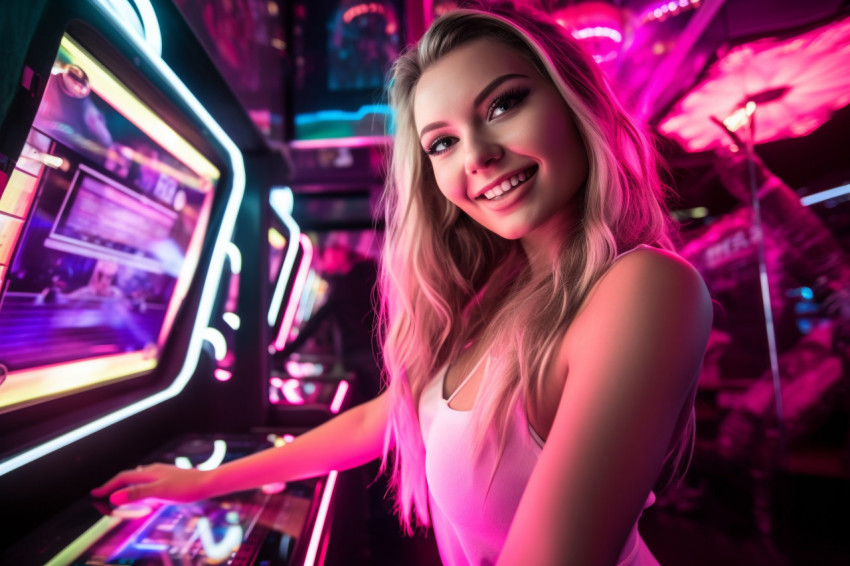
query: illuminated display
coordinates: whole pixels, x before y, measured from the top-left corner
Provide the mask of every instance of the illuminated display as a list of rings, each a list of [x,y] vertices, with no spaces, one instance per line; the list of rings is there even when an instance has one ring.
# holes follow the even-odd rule
[[[326,479],[270,484],[258,490],[251,490],[193,503],[177,504],[150,498],[115,507],[94,504],[104,516],[47,562],[47,566],[90,565],[131,565],[140,566],[170,564],[194,565],[263,563],[272,547],[263,544],[272,533],[277,533],[279,543],[273,545],[279,548],[275,563],[290,563],[297,555],[297,563],[311,566],[322,562],[318,552],[333,493],[337,472],[332,472]],[[158,454],[156,460],[176,462],[180,466],[207,470],[222,463],[238,459],[258,450],[281,446],[295,439],[291,435],[279,436],[273,434],[263,437],[237,435],[213,438],[192,435],[177,440]]]
[[[231,241],[237,216],[245,190],[245,173],[242,155],[234,143],[194,95],[151,47],[146,38],[142,39],[122,18],[116,17],[112,0],[93,0],[93,5],[102,11],[132,47],[135,56],[149,64],[153,75],[169,86],[173,94],[205,130],[209,139],[222,148],[221,156],[228,169],[227,181],[221,192],[226,199],[221,206],[221,215],[209,238],[213,245],[188,343],[184,351],[182,366],[167,387],[110,413],[79,425],[38,445],[8,456],[0,462],[0,476],[61,448],[176,396],[184,389],[194,373],[199,359],[203,340],[202,332],[208,325],[221,280],[220,276],[226,257],[226,246]],[[52,391],[37,388],[47,383],[54,385],[61,382],[61,376],[89,380],[89,385],[104,381],[108,375],[122,375],[137,369],[147,371],[140,362],[116,363],[114,368],[105,371],[101,364],[108,365],[117,355],[79,362],[84,365],[94,362],[97,366],[93,375],[73,362],[58,366],[42,380],[36,375],[36,383],[23,386],[25,400],[52,396]],[[26,146],[17,163],[16,173],[23,171],[37,177],[41,163],[48,167],[56,166],[58,161],[49,159],[27,163],[28,148]],[[203,160],[192,159],[192,151],[184,152],[187,146],[179,145],[173,149],[194,172],[205,165]],[[140,129],[163,123],[155,117],[147,120],[142,103],[128,110],[131,116],[142,117]],[[206,227],[198,227],[189,250],[199,249],[204,239]],[[191,279],[181,273],[174,292],[179,295],[188,289]],[[21,382],[21,374],[3,384],[3,397],[10,397],[10,387]],[[32,129],[28,142],[38,155],[40,136]],[[170,144],[181,139],[165,128],[163,141]],[[0,265],[0,280],[9,276],[8,266]],[[156,361],[152,358],[144,361],[148,369]],[[147,10],[147,19],[154,20],[156,15]],[[192,264],[187,261],[183,267],[188,271]],[[162,329],[168,325],[168,312]],[[135,99],[130,95],[125,101]]]
[[[155,114],[67,35],[63,40],[32,129],[0,206],[0,260],[4,265],[5,292],[0,314],[0,362],[11,370],[0,400],[1,410],[152,370],[196,269],[210,211],[214,185],[220,177],[219,170]]]

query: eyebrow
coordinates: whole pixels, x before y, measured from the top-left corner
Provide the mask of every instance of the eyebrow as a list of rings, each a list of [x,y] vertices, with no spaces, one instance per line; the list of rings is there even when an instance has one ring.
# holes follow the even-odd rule
[[[498,77],[493,80],[484,87],[475,98],[472,106],[477,107],[498,87],[505,82],[517,78],[528,78],[526,74],[510,73]],[[430,131],[446,126],[448,122],[438,121],[429,124],[423,127],[419,134],[420,138]]]

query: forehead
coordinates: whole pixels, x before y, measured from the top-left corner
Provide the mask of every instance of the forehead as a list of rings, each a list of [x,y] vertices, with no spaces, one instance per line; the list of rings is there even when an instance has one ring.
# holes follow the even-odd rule
[[[439,113],[447,109],[458,109],[468,107],[483,88],[496,78],[506,74],[521,74],[536,80],[543,80],[534,65],[525,57],[506,45],[491,40],[483,39],[466,43],[448,53],[424,71],[416,87],[414,99],[414,118],[419,129],[428,121],[440,118]]]

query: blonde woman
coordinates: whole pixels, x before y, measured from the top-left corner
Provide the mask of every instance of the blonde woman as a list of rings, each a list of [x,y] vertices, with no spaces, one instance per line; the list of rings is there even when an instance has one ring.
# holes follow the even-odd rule
[[[385,198],[387,231],[381,269],[383,351],[387,384],[382,395],[297,438],[292,444],[237,461],[206,473],[157,465],[121,474],[94,492],[120,503],[150,496],[187,501],[270,483],[304,478],[384,458],[401,523],[407,530],[432,525],[444,565],[641,565],[658,563],[637,532],[637,522],[662,474],[684,467],[693,433],[693,404],[697,378],[711,322],[711,303],[702,279],[693,268],[670,251],[670,229],[655,152],[637,125],[626,115],[592,61],[561,28],[540,14],[514,10],[456,10],[435,21],[420,42],[395,63],[389,91],[397,129]]]

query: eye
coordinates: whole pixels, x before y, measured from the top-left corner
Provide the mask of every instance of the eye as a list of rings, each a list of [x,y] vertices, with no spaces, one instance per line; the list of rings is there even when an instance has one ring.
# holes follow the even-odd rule
[[[441,136],[432,141],[425,150],[428,155],[431,156],[442,154],[453,146],[455,142],[455,138],[448,136]]]
[[[487,116],[488,120],[494,119],[509,111],[521,103],[528,95],[530,91],[528,88],[515,88],[502,93],[496,97],[490,105],[487,111]]]

